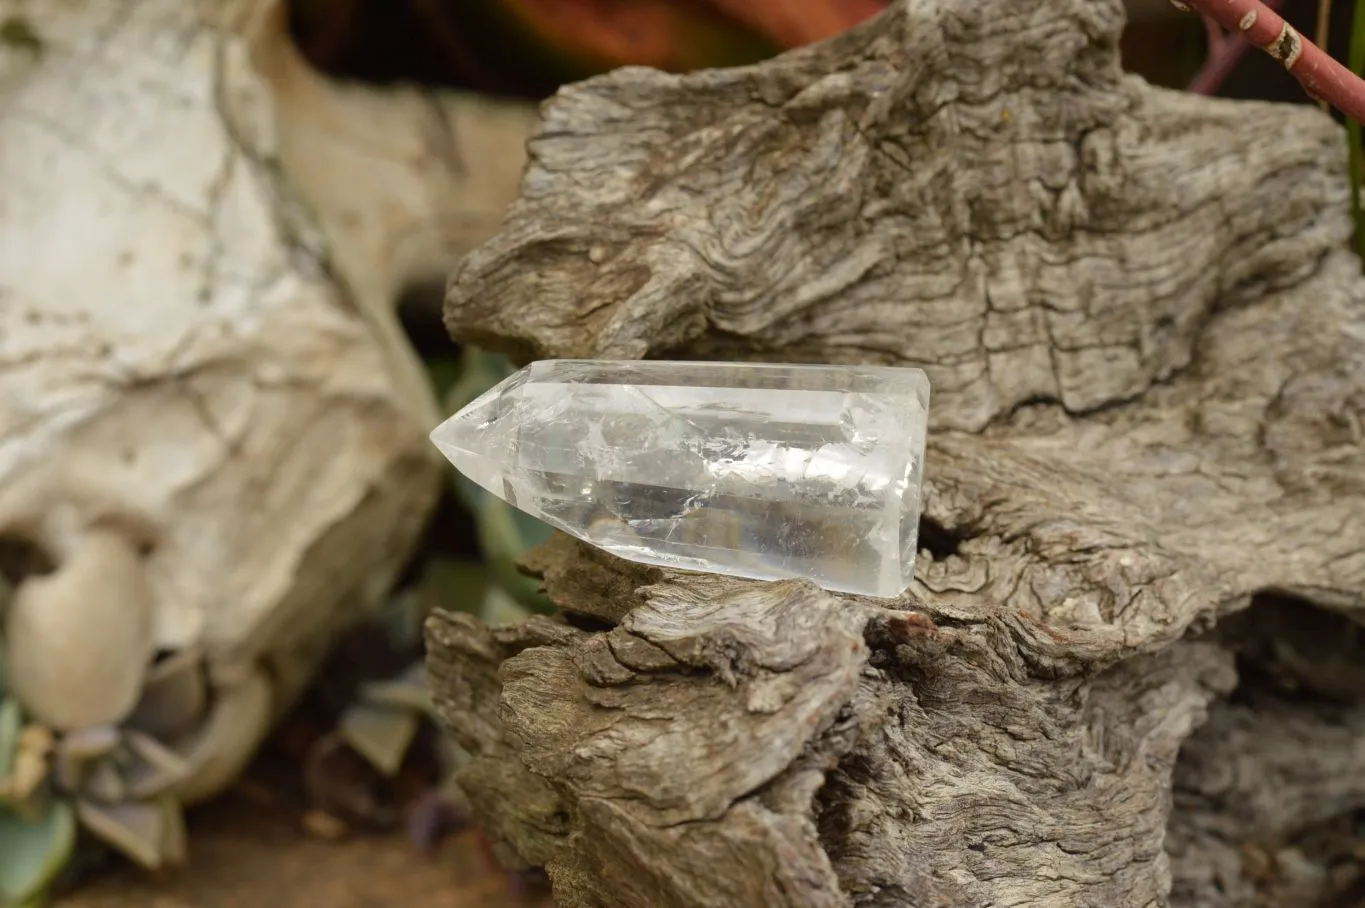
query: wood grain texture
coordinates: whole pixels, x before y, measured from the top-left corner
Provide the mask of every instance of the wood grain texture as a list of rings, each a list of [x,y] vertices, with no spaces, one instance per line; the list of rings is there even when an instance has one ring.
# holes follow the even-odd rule
[[[452,615],[431,620],[429,661],[438,704],[457,739],[474,755],[463,781],[509,855],[549,868],[563,906],[1149,906],[1313,903],[1333,884],[1325,870],[1280,888],[1248,867],[1243,845],[1274,851],[1307,829],[1365,805],[1355,727],[1362,656],[1349,632],[1365,614],[1365,288],[1350,250],[1342,132],[1316,109],[1211,100],[1156,89],[1118,71],[1121,4],[1075,0],[1007,4],[915,0],[842,37],[751,68],[674,77],[634,68],[565,89],[546,107],[520,197],[500,234],[464,260],[451,282],[446,317],[453,334],[526,356],[681,357],[915,364],[929,371],[935,395],[926,478],[924,546],[915,585],[896,603],[837,596],[797,583],[766,584],[641,568],[559,539],[528,559],[566,618],[492,630]]]

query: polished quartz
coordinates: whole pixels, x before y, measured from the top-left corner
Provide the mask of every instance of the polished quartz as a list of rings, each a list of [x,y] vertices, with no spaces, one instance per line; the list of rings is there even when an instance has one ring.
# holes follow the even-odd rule
[[[497,496],[553,526],[622,557],[643,563],[761,579],[806,578],[827,589],[883,597],[898,596],[911,582],[915,559],[929,388],[924,372],[910,368],[698,362],[552,360],[535,362],[495,386],[434,430],[432,440],[462,473]]]

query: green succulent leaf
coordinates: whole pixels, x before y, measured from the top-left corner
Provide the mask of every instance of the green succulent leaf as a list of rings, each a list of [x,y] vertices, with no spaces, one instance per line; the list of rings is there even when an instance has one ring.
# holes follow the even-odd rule
[[[533,613],[504,589],[500,587],[492,587],[487,592],[479,616],[485,624],[510,624],[519,622]]]
[[[472,346],[466,346],[463,351],[459,376],[449,388],[443,397],[448,413],[457,413],[483,393],[514,372],[515,368],[508,358],[500,354],[489,353]],[[488,492],[461,474],[455,473],[455,490],[460,501],[469,509],[477,513],[484,500],[490,496]]]
[[[443,356],[426,358],[425,363],[430,381],[437,398],[444,400],[458,381],[462,373],[462,366],[459,357]]]
[[[491,576],[498,584],[524,606],[534,612],[549,612],[551,607],[547,599],[539,590],[539,581],[521,574],[516,567],[516,562],[529,549],[548,540],[553,533],[553,528],[527,515],[492,495],[486,495],[477,512],[478,534],[481,550],[488,564]]]
[[[50,800],[42,816],[31,820],[5,808],[0,808],[0,908],[23,908],[42,904],[48,887],[70,860],[76,840],[77,825],[71,806],[64,801]]]
[[[427,677],[425,660],[419,659],[390,679],[362,684],[360,688],[360,700],[373,705],[434,715],[431,699],[426,684]]]
[[[138,801],[130,800],[114,803],[82,798],[75,803],[75,812],[81,826],[95,837],[146,869],[154,870],[183,861],[186,849],[183,810],[177,799],[167,793],[154,798]]]
[[[473,346],[466,345],[463,349],[460,366],[460,374],[450,385],[443,396],[448,412],[457,412],[484,392],[516,371],[514,364],[504,355],[485,351]]]
[[[13,588],[3,574],[0,574],[0,628],[4,623],[4,618],[13,595]],[[7,689],[7,676],[6,651],[3,633],[0,631],[0,695],[4,694]]]
[[[351,704],[342,714],[338,727],[342,739],[375,769],[387,777],[392,777],[398,772],[420,728],[423,712],[361,702]]]
[[[0,698],[0,779],[7,777],[13,768],[13,763],[23,722],[22,711],[16,699],[12,697]]]
[[[491,582],[486,566],[471,560],[434,559],[425,572],[422,579],[428,601],[445,611],[476,612],[483,600],[485,591]]]
[[[538,581],[520,574],[515,564],[527,550],[548,540],[554,531],[550,526],[502,501],[463,476],[456,473],[455,484],[458,497],[476,517],[480,548],[491,580],[506,591],[518,603],[529,612],[549,612],[552,608],[539,589]],[[461,375],[444,396],[449,412],[457,412],[493,386],[515,372],[515,365],[506,357],[466,345],[462,356]],[[458,610],[483,611],[487,593],[468,583],[470,596],[459,598]]]

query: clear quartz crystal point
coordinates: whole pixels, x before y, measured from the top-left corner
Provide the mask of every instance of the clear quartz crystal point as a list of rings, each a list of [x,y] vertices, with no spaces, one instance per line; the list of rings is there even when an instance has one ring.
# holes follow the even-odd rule
[[[498,384],[434,430],[431,440],[462,473],[500,498],[557,528],[622,557],[638,562],[760,579],[807,578],[829,590],[883,597],[895,597],[911,583],[915,561],[929,390],[924,372],[910,368],[699,362],[551,360],[535,362]]]

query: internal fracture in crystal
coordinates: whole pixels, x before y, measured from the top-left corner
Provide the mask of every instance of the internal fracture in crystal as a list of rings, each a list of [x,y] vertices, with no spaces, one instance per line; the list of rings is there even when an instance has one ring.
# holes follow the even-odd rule
[[[555,527],[627,559],[645,563],[759,579],[806,578],[829,590],[883,597],[897,596],[911,583],[915,561],[929,388],[924,372],[909,368],[694,362],[553,360],[533,363],[492,388],[434,430],[431,440],[462,473],[500,498]]]

